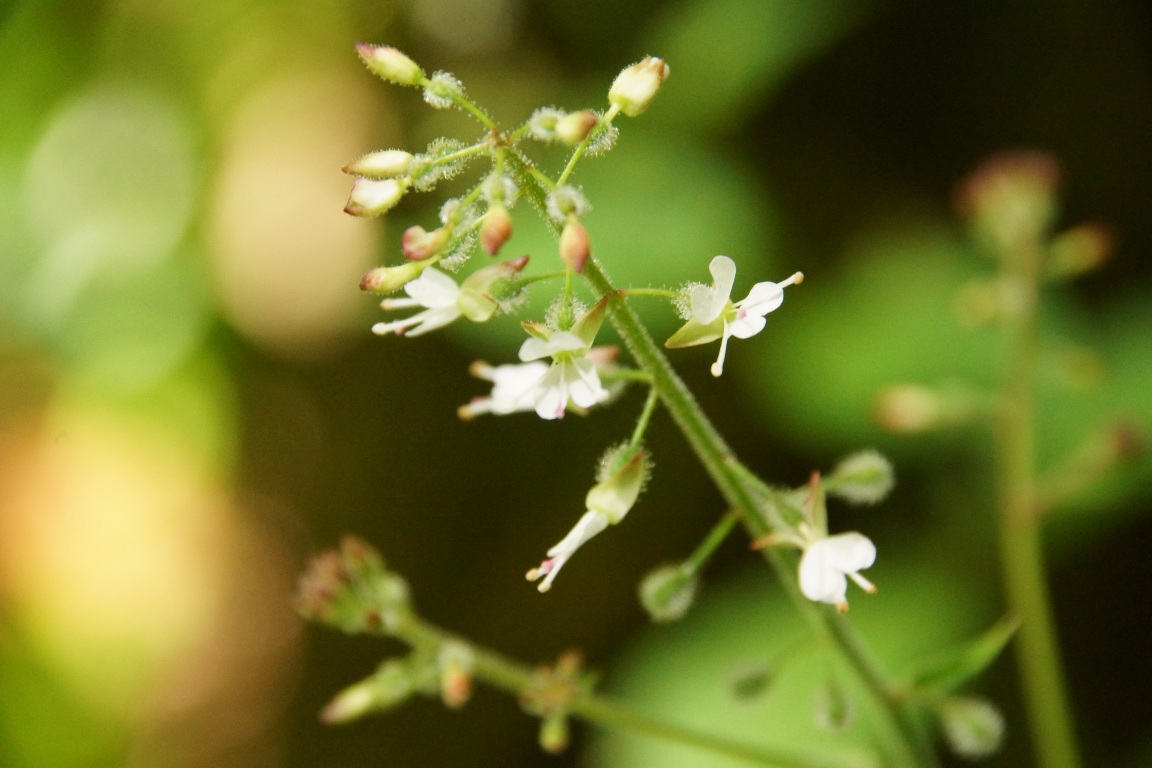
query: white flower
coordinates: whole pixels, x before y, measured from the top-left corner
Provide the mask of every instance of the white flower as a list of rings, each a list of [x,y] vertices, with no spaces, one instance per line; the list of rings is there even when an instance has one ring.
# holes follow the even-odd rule
[[[542,418],[551,420],[563,417],[569,402],[584,409],[608,399],[609,393],[602,385],[595,365],[587,356],[591,344],[574,333],[563,331],[548,331],[541,329],[536,331],[548,337],[533,336],[524,341],[519,351],[519,359],[526,363],[550,356],[553,360],[552,365],[534,388],[533,399],[536,413]]]
[[[548,557],[539,567],[531,569],[525,577],[531,582],[544,577],[537,587],[540,592],[547,592],[560,569],[583,544],[609,526],[609,519],[602,513],[588,510],[563,540],[548,550]]]
[[[875,561],[876,549],[872,541],[860,533],[852,532],[811,540],[805,547],[799,563],[799,583],[802,593],[810,600],[832,604],[842,612],[848,609],[846,594],[848,577],[854,581],[867,592],[874,593],[877,589],[870,581],[859,575],[858,571],[870,567]]]
[[[539,361],[517,364],[492,366],[482,360],[471,365],[469,371],[476,377],[494,383],[490,396],[477,398],[457,409],[460,418],[467,420],[486,413],[505,415],[516,412],[534,410],[537,386],[549,370],[549,365]]]
[[[743,300],[732,302],[729,297],[735,280],[736,264],[730,257],[718,255],[710,262],[709,269],[713,277],[713,286],[695,285],[688,293],[690,317],[687,323],[665,343],[668,348],[675,348],[703,344],[720,338],[721,346],[717,361],[711,366],[712,375],[719,377],[722,373],[728,341],[733,336],[744,339],[759,333],[766,325],[765,315],[781,306],[784,297],[783,288],[803,282],[803,273],[797,272],[783,282],[777,283],[768,281],[757,283]]]
[[[387,311],[417,307],[425,307],[423,311],[404,319],[386,323],[376,323],[371,330],[378,335],[394,334],[399,335],[418,336],[446,325],[460,317],[462,313],[457,301],[460,294],[460,288],[451,277],[432,267],[426,267],[419,277],[407,283],[404,288],[410,299],[385,299],[380,306]]]

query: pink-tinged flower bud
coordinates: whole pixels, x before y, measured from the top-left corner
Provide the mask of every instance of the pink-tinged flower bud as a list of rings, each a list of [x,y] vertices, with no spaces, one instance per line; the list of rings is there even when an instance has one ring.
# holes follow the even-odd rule
[[[597,124],[599,119],[596,113],[590,110],[585,110],[578,112],[572,113],[557,121],[555,128],[555,134],[560,140],[569,145],[574,146],[583,141]]]
[[[423,71],[415,62],[394,47],[357,43],[356,48],[359,55],[370,71],[382,78],[395,84],[411,86],[421,85],[426,79]]]
[[[380,180],[357,177],[353,184],[349,199],[344,209],[346,213],[360,217],[374,217],[384,214],[398,203],[406,191],[406,184],[396,179],[388,179]]]
[[[429,232],[425,231],[423,227],[417,225],[408,228],[404,233],[401,240],[402,251],[406,259],[413,261],[423,261],[440,251],[449,240],[449,232],[442,227]]]
[[[567,223],[561,235],[559,245],[561,259],[568,268],[581,274],[590,254],[590,247],[588,235],[584,226],[578,220],[571,218]]]
[[[1046,267],[1046,276],[1050,279],[1057,279],[1074,277],[1096,269],[1110,257],[1114,247],[1114,239],[1110,230],[1103,225],[1096,223],[1089,223],[1074,227],[1056,236],[1049,245]]]
[[[646,56],[643,60],[624,69],[617,77],[610,88],[609,101],[627,116],[634,117],[644,112],[670,73],[670,68],[661,58]]]
[[[365,274],[360,283],[360,290],[367,292],[386,294],[395,292],[420,275],[426,265],[421,262],[411,262],[394,267],[378,267]]]
[[[365,155],[344,167],[343,172],[349,174],[367,177],[373,179],[387,179],[405,175],[408,171],[413,155],[405,151],[392,149],[373,152]]]
[[[512,234],[512,222],[507,208],[501,204],[495,204],[490,207],[480,231],[480,239],[484,250],[494,257]]]

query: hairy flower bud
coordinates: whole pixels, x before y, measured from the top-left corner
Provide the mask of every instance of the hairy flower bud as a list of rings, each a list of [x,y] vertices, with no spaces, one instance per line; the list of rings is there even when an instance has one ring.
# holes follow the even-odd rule
[[[370,71],[387,81],[400,85],[414,86],[422,84],[425,79],[423,71],[414,61],[394,47],[357,43],[356,48],[359,55]]]
[[[562,232],[559,243],[560,256],[566,267],[581,274],[590,255],[590,246],[587,231],[581,223],[574,218],[570,218]]]
[[[426,265],[419,262],[412,262],[394,267],[378,267],[365,274],[360,283],[360,290],[367,292],[386,294],[393,293],[420,275]]]
[[[502,204],[494,204],[489,209],[480,230],[480,239],[484,250],[494,257],[512,234],[512,222],[507,208]]]
[[[824,478],[824,488],[828,494],[839,497],[851,503],[868,505],[877,503],[888,495],[895,483],[892,465],[884,456],[873,450],[865,450],[847,457],[838,464],[830,475]]]
[[[602,514],[613,524],[620,522],[635,503],[647,480],[650,472],[650,463],[647,452],[641,448],[625,447],[610,450],[601,461],[600,481],[586,495],[586,507],[590,511]]]
[[[937,713],[942,731],[952,751],[959,756],[971,759],[977,759],[989,756],[998,750],[1004,734],[1005,726],[1003,716],[995,706],[983,699],[971,697],[953,697],[945,700],[938,706]]]
[[[640,602],[654,622],[669,622],[681,619],[687,612],[694,601],[699,582],[695,573],[681,564],[670,564],[653,569],[643,578],[639,586]]]
[[[414,155],[402,150],[393,149],[391,150],[382,150],[369,153],[359,158],[342,169],[344,173],[367,177],[373,179],[386,179],[406,175]]]
[[[401,239],[402,252],[406,259],[413,261],[422,261],[436,254],[446,245],[449,239],[449,232],[443,227],[428,232],[421,226],[415,225],[406,229]]]
[[[634,117],[644,112],[671,71],[669,67],[661,58],[646,56],[643,60],[624,69],[617,77],[610,88],[609,101],[627,116]]]
[[[595,127],[599,121],[597,114],[589,109],[569,114],[557,121],[555,128],[555,135],[563,142],[571,146],[575,146],[584,140]]]
[[[381,180],[362,177],[356,177],[348,201],[344,209],[346,213],[360,217],[373,217],[381,215],[394,207],[402,198],[406,190],[407,184],[395,178]]]

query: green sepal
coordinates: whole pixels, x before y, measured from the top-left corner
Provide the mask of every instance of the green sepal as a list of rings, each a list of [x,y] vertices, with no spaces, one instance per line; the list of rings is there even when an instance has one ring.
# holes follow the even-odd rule
[[[1005,617],[972,641],[961,647],[938,655],[923,662],[910,674],[910,681],[914,688],[944,693],[952,692],[987,668],[1000,654],[1020,626],[1020,620],[1014,617]]]
[[[571,332],[581,338],[590,349],[606,316],[609,298],[607,294],[583,314],[571,328]]]
[[[474,322],[484,322],[490,319],[499,308],[498,303],[488,295],[464,287],[457,296],[457,304],[462,314],[468,319]]]
[[[521,325],[524,331],[529,335],[540,340],[547,342],[550,338],[550,333],[547,327],[541,323],[530,321],[522,321]]]
[[[664,345],[667,348],[681,348],[705,344],[722,338],[724,330],[723,313],[709,324],[702,324],[695,320],[690,320],[667,340]]]

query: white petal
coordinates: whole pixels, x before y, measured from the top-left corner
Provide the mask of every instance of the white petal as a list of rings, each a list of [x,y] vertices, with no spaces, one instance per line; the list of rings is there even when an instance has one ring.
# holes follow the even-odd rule
[[[551,349],[551,354],[554,355],[564,352],[569,352],[582,351],[588,348],[588,344],[578,336],[572,333],[564,331],[553,332],[548,343]]]
[[[826,546],[829,540],[822,540],[811,544],[804,552],[799,563],[799,585],[803,594],[810,600],[832,604],[839,604],[846,601],[847,581],[844,572],[835,567],[829,560],[829,552]]]
[[[534,337],[530,337],[523,342],[520,348],[518,356],[521,361],[526,362],[537,360],[546,357],[550,357],[552,353],[549,343],[541,339]]]
[[[737,319],[733,320],[729,325],[729,330],[731,335],[741,339],[746,339],[757,334],[766,326],[766,322],[765,318],[757,316],[743,316],[738,312]]]
[[[784,290],[775,282],[762,282],[755,284],[747,296],[735,305],[749,315],[763,316],[780,307],[784,298]]]
[[[459,288],[453,279],[447,275],[429,266],[423,272],[420,277],[408,283],[405,287],[406,293],[422,305],[429,308],[450,306],[455,304],[459,292]]]
[[[826,553],[825,557],[832,566],[846,573],[865,569],[874,564],[876,556],[876,548],[872,541],[867,537],[857,532],[849,532],[830,537],[818,543]]]
[[[608,520],[603,514],[587,510],[569,533],[562,540],[547,551],[548,557],[568,557],[591,538],[604,530],[608,525]]]
[[[564,376],[563,366],[554,364],[541,379],[534,391],[535,403],[535,411],[541,418],[550,420],[563,417],[568,399],[568,393],[567,382]]]
[[[735,276],[736,266],[733,260],[725,256],[717,256],[712,259],[709,268],[714,280],[713,287],[695,286],[689,294],[690,305],[692,310],[693,319],[702,324],[709,324],[718,317],[728,303]]]
[[[532,362],[527,364],[498,366],[491,371],[493,384],[490,408],[493,413],[504,414],[533,409],[535,404],[534,391],[550,367],[544,362]]]
[[[421,318],[418,326],[405,334],[411,337],[419,336],[446,325],[452,322],[461,316],[459,308],[455,304],[445,307],[431,308],[411,319]]]
[[[578,358],[566,364],[571,366],[570,370],[566,372],[566,377],[569,382],[569,396],[574,403],[583,408],[588,408],[606,399],[609,395],[608,391],[602,387],[596,368],[593,363],[585,358]]]

